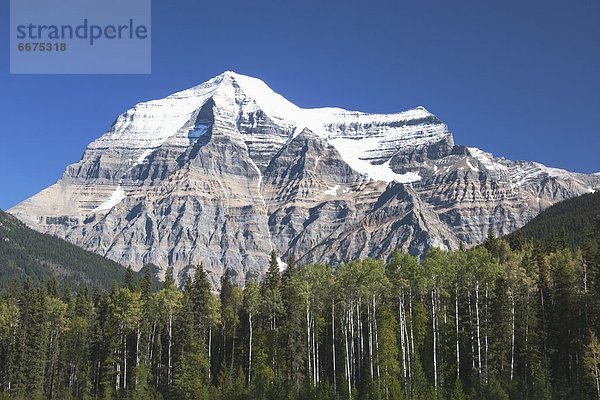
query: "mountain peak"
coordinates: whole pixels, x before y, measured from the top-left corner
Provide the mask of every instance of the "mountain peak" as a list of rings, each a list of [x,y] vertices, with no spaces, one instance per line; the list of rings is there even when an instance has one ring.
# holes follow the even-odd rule
[[[173,94],[165,98],[138,104],[120,116],[106,134],[89,145],[87,149],[98,149],[115,148],[128,149],[129,168],[139,164],[162,145],[168,142],[175,142],[182,146],[189,144],[188,138],[190,129],[195,129],[195,122],[200,111],[211,98],[220,115],[229,116],[238,124],[238,130],[253,156],[260,153],[265,157],[275,152],[306,128],[335,147],[347,163],[358,172],[377,180],[407,182],[407,170],[399,174],[390,173],[389,162],[398,152],[445,143],[443,153],[453,146],[453,138],[446,125],[422,106],[401,112],[386,114],[367,113],[330,107],[318,108],[300,108],[276,92],[260,79],[228,70],[196,86]],[[275,125],[268,130],[272,133],[255,132],[255,126],[262,118]],[[374,173],[374,166],[385,169],[386,173]],[[410,181],[418,180],[418,175],[409,173]],[[264,167],[261,160],[255,159],[258,164]]]
[[[147,262],[185,272],[188,265],[204,264],[217,285],[224,269],[233,268],[240,280],[259,277],[268,263],[268,254],[274,249],[284,257],[295,254],[304,262],[327,262],[333,265],[358,257],[384,257],[397,247],[420,255],[432,246],[458,247],[459,240],[473,245],[484,240],[490,227],[501,234],[515,229],[545,206],[600,186],[600,177],[546,169],[534,163],[522,163],[499,160],[473,148],[457,152],[447,126],[422,106],[398,113],[378,114],[332,108],[301,108],[285,99],[261,80],[228,70],[201,84],[162,99],[139,103],[119,116],[107,132],[89,145],[80,161],[68,167],[60,181],[11,209],[14,214],[39,231],[56,235],[116,261],[139,268]],[[397,196],[393,187],[406,182],[405,195]],[[307,128],[314,134],[301,134]]]

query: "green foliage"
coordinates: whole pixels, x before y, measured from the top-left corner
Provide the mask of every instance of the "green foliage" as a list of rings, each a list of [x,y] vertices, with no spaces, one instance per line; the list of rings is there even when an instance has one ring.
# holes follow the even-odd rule
[[[109,289],[113,283],[123,281],[125,274],[125,269],[119,264],[93,253],[89,252],[56,237],[39,233],[27,227],[21,222],[7,213],[0,211],[0,288],[9,286],[13,280],[22,281],[26,278],[30,278],[33,282],[37,283],[54,278],[64,287],[69,286],[73,287],[88,286]]]
[[[208,386],[206,381],[208,364],[203,346],[195,339],[192,344],[181,354],[174,373],[175,376],[172,390],[174,398],[182,400],[198,400],[209,399]]]
[[[467,398],[463,390],[462,383],[459,377],[458,376],[455,380],[455,384],[450,399],[453,400],[466,400]]]
[[[543,211],[522,228],[509,235],[507,239],[514,248],[520,248],[523,243],[533,242],[548,250],[555,250],[566,247],[574,249],[583,247],[590,236],[597,234],[597,218],[600,214],[600,192],[595,192],[560,202]]]
[[[292,259],[282,274],[274,252],[263,283],[248,281],[243,288],[236,285],[229,271],[224,274],[220,294],[213,293],[202,266],[188,268],[194,275],[178,290],[171,270],[160,288],[155,284],[150,266],[140,278],[128,271],[121,286],[90,292],[84,287],[62,289],[53,278],[37,283],[27,278],[22,285],[13,284],[0,292],[0,396],[18,399],[299,399],[388,399],[594,399],[600,392],[600,345],[597,339],[600,328],[600,269],[596,251],[600,237],[589,238],[586,248],[548,251],[522,242],[519,249],[511,249],[504,240],[490,236],[485,246],[453,252],[431,249],[422,261],[396,250],[387,263],[379,260],[356,260],[332,269],[323,264],[296,265]]]

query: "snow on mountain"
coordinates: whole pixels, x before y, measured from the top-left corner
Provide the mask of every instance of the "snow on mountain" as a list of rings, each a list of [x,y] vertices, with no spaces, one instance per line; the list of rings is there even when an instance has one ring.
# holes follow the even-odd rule
[[[272,137],[260,137],[261,141],[274,142],[280,145],[292,139],[306,128],[333,145],[348,164],[359,173],[376,180],[406,183],[418,181],[420,177],[417,170],[398,174],[390,168],[389,161],[400,148],[424,146],[442,140],[450,135],[448,128],[423,107],[393,114],[371,114],[334,108],[302,109],[271,89],[261,80],[228,71],[200,85],[178,92],[163,99],[141,103],[119,116],[109,131],[88,146],[89,151],[111,147],[127,149],[131,167],[140,163],[154,150],[173,137],[188,138],[192,135],[200,136],[207,130],[185,131],[186,126],[196,113],[211,97],[220,108],[231,110],[232,114],[248,116],[260,111],[267,115],[276,124],[289,131],[288,138]],[[186,142],[182,139],[179,144],[185,146]]]
[[[115,205],[119,204],[126,196],[124,191],[119,185],[107,200],[93,210],[91,212],[97,212],[104,211],[112,209]]]
[[[389,160],[382,164],[375,164],[369,161],[369,155],[378,150],[380,143],[380,138],[375,138],[367,137],[360,139],[340,138],[329,139],[329,143],[333,145],[340,154],[345,162],[354,170],[373,179],[388,183],[394,181],[401,183],[409,183],[419,181],[421,178],[417,172],[407,172],[403,174],[396,173],[391,169]]]

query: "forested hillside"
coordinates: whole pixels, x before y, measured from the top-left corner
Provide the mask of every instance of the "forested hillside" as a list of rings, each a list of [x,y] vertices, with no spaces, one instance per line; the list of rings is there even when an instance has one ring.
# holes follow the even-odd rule
[[[597,243],[584,250],[545,252],[526,244],[513,252],[505,242],[491,237],[483,247],[448,253],[432,249],[422,261],[397,251],[387,264],[374,260],[357,260],[333,270],[325,265],[296,266],[292,259],[281,274],[274,253],[264,282],[248,281],[244,287],[234,286],[226,273],[219,295],[212,293],[206,274],[200,266],[180,291],[169,274],[162,288],[153,291],[150,270],[138,281],[130,271],[121,286],[93,294],[86,290],[59,292],[54,284],[33,285],[28,279],[21,287],[4,291],[0,301],[0,387],[5,396],[17,399],[434,399],[596,399],[600,367],[600,269]]]
[[[594,192],[560,202],[545,210],[528,223],[522,228],[508,235],[508,239],[515,247],[524,242],[533,241],[549,250],[568,247],[573,249],[585,246],[587,242],[594,233],[594,228],[598,223],[597,219],[600,215],[600,192]]]
[[[29,277],[33,282],[45,281],[53,277],[62,285],[74,288],[84,285],[92,287],[98,286],[109,289],[113,283],[123,281],[125,273],[125,268],[119,264],[100,256],[82,249],[56,237],[39,233],[29,228],[10,214],[0,211],[0,287],[8,287],[13,281],[20,282]]]

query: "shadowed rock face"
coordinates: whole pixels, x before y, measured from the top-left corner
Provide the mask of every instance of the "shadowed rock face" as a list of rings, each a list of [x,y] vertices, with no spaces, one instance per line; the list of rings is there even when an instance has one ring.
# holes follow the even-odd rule
[[[164,269],[171,265],[183,278],[190,264],[204,264],[216,286],[225,268],[232,268],[239,281],[262,275],[268,264],[268,253],[274,249],[285,258],[293,253],[302,262],[327,262],[333,265],[358,257],[387,257],[396,247],[420,256],[431,246],[455,249],[462,242],[470,246],[483,241],[490,227],[498,233],[509,233],[555,202],[588,192],[600,186],[600,176],[579,174],[546,167],[538,163],[495,158],[479,149],[456,145],[446,125],[422,107],[396,114],[381,115],[334,109],[299,109],[256,79],[227,72],[200,85],[162,99],[139,104],[118,117],[107,133],[89,145],[80,161],[67,167],[59,181],[9,211],[38,231],[51,233],[138,270],[144,263],[153,263]]]

